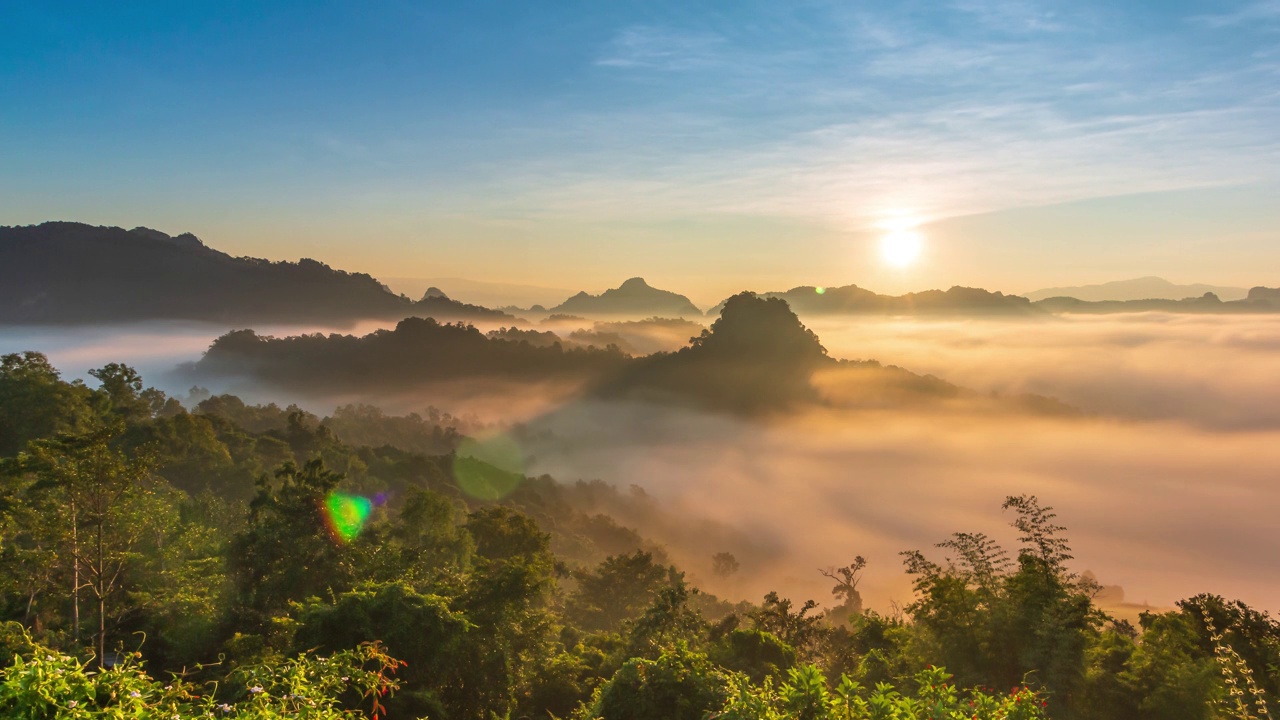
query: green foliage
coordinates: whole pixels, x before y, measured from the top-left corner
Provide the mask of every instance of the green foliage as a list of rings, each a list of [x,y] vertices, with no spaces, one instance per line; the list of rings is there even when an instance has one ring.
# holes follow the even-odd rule
[[[691,605],[690,601],[696,590],[691,590],[680,577],[675,577],[671,585],[660,589],[653,602],[640,617],[626,624],[627,636],[625,647],[626,658],[655,658],[666,650],[681,644],[702,645],[707,628],[705,620]]]
[[[34,720],[110,718],[114,720],[156,720],[174,718],[221,717],[231,720],[266,720],[278,718],[301,718],[321,720],[366,717],[363,711],[352,706],[368,707],[369,717],[378,718],[384,711],[383,699],[400,686],[393,676],[402,663],[384,652],[376,643],[322,657],[302,655],[275,665],[237,669],[222,682],[205,686],[177,679],[164,683],[149,676],[135,653],[107,669],[94,669],[74,657],[31,643],[24,654],[14,657],[0,682],[0,715]]]
[[[929,667],[919,672],[913,677],[914,693],[905,693],[888,683],[879,683],[871,690],[845,676],[832,688],[821,670],[815,666],[805,665],[790,670],[784,683],[776,686],[768,681],[762,685],[751,684],[739,676],[733,680],[731,697],[723,710],[713,716],[727,720],[1036,720],[1045,717],[1046,702],[1034,691],[1024,686],[1014,687],[1007,695],[993,694],[978,689],[963,693],[948,681],[952,678],[942,668]]]
[[[1202,624],[1201,636],[1207,638],[1229,692],[1228,702],[1238,716],[1255,715],[1268,718],[1271,714],[1267,699],[1280,697],[1280,624],[1266,613],[1254,610],[1240,601],[1228,601],[1216,595],[1202,594],[1178,603],[1181,612]]]
[[[83,429],[89,421],[91,392],[81,383],[68,383],[62,380],[59,373],[49,362],[46,356],[38,352],[28,351],[0,356],[0,457],[13,456],[23,449],[30,440],[51,437],[57,434]]]
[[[446,454],[455,449],[462,440],[464,430],[473,431],[483,429],[477,421],[467,421],[429,407],[426,417],[413,413],[402,417],[388,416],[378,408],[368,405],[349,404],[335,409],[333,415],[324,419],[323,424],[348,445],[376,447],[388,445],[404,450],[429,454]]]
[[[375,645],[344,656],[345,649],[376,640],[404,661],[401,692],[378,707],[387,717],[483,720],[518,717],[913,718],[1054,718],[1058,720],[1206,720],[1227,715],[1263,718],[1280,687],[1280,624],[1248,606],[1209,594],[1189,598],[1175,612],[1144,615],[1139,630],[1103,617],[1092,603],[1092,582],[1071,572],[1069,546],[1052,511],[1030,496],[1007,498],[1022,547],[1008,553],[982,532],[956,533],[937,545],[940,557],[903,553],[917,593],[901,614],[885,615],[862,608],[857,586],[864,559],[826,570],[837,606],[826,610],[769,592],[759,605],[729,603],[692,587],[656,545],[616,519],[661,513],[650,497],[595,481],[569,484],[509,472],[516,486],[499,502],[480,501],[459,489],[451,452],[470,424],[440,413],[394,418],[368,407],[348,407],[323,420],[294,407],[248,406],[234,396],[209,397],[192,414],[145,386],[128,366],[109,365],[95,372],[102,389],[65,382],[38,352],[0,360],[0,508],[0,622],[0,652],[20,659],[4,672],[1,717],[149,717],[205,711],[229,717],[343,717],[376,686],[387,690],[393,662]],[[769,361],[819,363],[824,353],[795,321],[764,300],[745,298],[670,372],[696,383],[699,358],[736,345],[743,313],[769,315],[786,341]],[[327,522],[326,500],[341,496],[363,512],[339,532]],[[737,559],[721,552],[712,568],[731,573]],[[334,653],[326,662],[298,651]]]
[[[917,551],[904,553],[907,571],[916,576],[917,599],[906,609],[922,632],[916,646],[923,657],[952,669],[964,685],[1011,686],[1028,680],[1051,696],[1070,716],[1084,702],[1081,696],[1085,682],[1086,650],[1096,641],[1103,616],[1094,609],[1086,587],[1064,568],[1070,556],[1066,540],[1058,535],[1063,528],[1052,524],[1052,508],[1041,508],[1035,497],[1010,497],[1003,506],[1019,513],[1013,524],[1021,533],[1022,546],[1015,569],[1010,571],[1004,551],[983,535],[958,533],[938,546],[956,553],[944,567],[930,561]]]
[[[728,698],[729,676],[719,670],[703,655],[690,651],[686,645],[679,644],[652,659],[637,658],[627,661],[613,677],[596,691],[590,703],[585,706],[574,716],[580,720],[701,720],[713,711],[722,707]]]
[[[144,396],[142,377],[131,367],[117,363],[111,363],[101,368],[90,370],[89,374],[101,382],[100,391],[95,395],[102,414],[114,416],[127,422],[140,420],[151,416],[163,406],[164,395],[153,389]]]
[[[617,631],[623,622],[638,617],[652,602],[660,588],[669,582],[669,571],[654,562],[651,553],[638,550],[631,554],[607,557],[593,572],[580,572],[573,574],[578,586],[569,603],[569,611],[582,629],[590,631]]]
[[[403,584],[370,585],[338,596],[332,604],[314,600],[296,609],[295,648],[328,653],[370,642],[381,641],[388,652],[405,662],[407,668],[400,676],[411,689],[387,704],[402,716],[438,715],[443,711],[439,694],[466,671],[455,664],[459,644],[466,642],[465,635],[472,627],[463,614],[449,608],[449,598],[418,593]]]
[[[442,495],[425,490],[412,490],[402,505],[397,522],[389,534],[396,544],[384,549],[384,555],[393,549],[397,552],[385,574],[396,575],[412,582],[425,582],[438,575],[461,570],[469,565],[474,551],[473,536],[462,526],[460,506]]]
[[[796,651],[771,633],[759,630],[736,629],[730,632],[718,641],[711,652],[712,658],[725,669],[742,673],[755,683],[763,682],[767,677],[775,677],[792,668],[796,662]]]
[[[155,460],[143,449],[127,452],[119,447],[120,424],[109,424],[82,435],[64,435],[29,443],[29,452],[20,457],[21,465],[39,479],[29,487],[29,497],[52,514],[51,522],[42,523],[38,529],[48,534],[33,541],[57,548],[51,560],[66,562],[73,614],[70,632],[77,641],[81,635],[80,610],[82,595],[96,608],[95,652],[100,662],[105,659],[109,633],[119,628],[121,618],[137,607],[137,598],[127,597],[131,590],[142,586],[159,553],[158,549],[176,522],[176,514],[162,496],[168,489],[157,485],[149,474]]]
[[[821,615],[815,612],[817,605],[815,601],[807,600],[798,610],[793,610],[793,604],[790,599],[782,598],[775,592],[771,592],[766,595],[760,608],[752,613],[751,617],[758,629],[771,633],[789,646],[795,648],[802,658],[810,658],[817,649],[817,645],[824,630]]]
[[[1130,690],[1128,694],[1138,704],[1139,718],[1202,720],[1217,717],[1216,702],[1224,695],[1213,659],[1202,651],[1193,619],[1181,614],[1170,613],[1161,615],[1145,614],[1142,620],[1142,635],[1119,678]]]
[[[283,613],[291,601],[299,601],[311,596],[322,596],[349,588],[358,572],[355,550],[334,540],[323,515],[323,502],[327,494],[336,488],[342,477],[327,470],[322,461],[315,459],[300,468],[288,462],[275,472],[274,482],[265,476],[258,481],[258,493],[249,506],[247,527],[231,541],[229,564],[241,605],[252,613],[243,619],[259,630],[271,616]]]

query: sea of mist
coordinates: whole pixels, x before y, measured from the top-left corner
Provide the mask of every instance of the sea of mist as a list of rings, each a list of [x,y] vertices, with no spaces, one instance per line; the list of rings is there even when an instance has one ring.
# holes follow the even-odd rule
[[[1145,315],[1069,316],[1038,321],[803,318],[835,358],[879,360],[971,388],[981,397],[875,410],[817,409],[756,421],[649,406],[575,401],[576,388],[471,381],[385,397],[295,397],[238,380],[210,390],[239,392],[249,401],[297,402],[322,415],[340,402],[368,399],[395,412],[419,411],[429,405],[499,423],[527,423],[522,439],[529,474],[547,472],[561,480],[600,479],[643,495],[645,502],[607,509],[661,543],[696,582],[727,597],[757,599],[773,588],[797,599],[827,600],[829,584],[817,568],[846,564],[857,554],[869,559],[861,589],[869,606],[885,610],[910,601],[910,578],[902,573],[899,551],[918,548],[941,560],[933,545],[955,531],[982,531],[1016,545],[1000,505],[1006,495],[1028,493],[1055,507],[1075,551],[1074,569],[1093,571],[1104,584],[1121,585],[1127,602],[1164,607],[1197,592],[1216,592],[1273,611],[1280,610],[1280,534],[1273,529],[1280,503],[1280,316]],[[173,323],[107,328],[0,329],[0,352],[34,349],[46,352],[67,377],[86,377],[87,369],[115,361],[131,363],[152,383],[181,396],[187,387],[166,386],[164,372],[195,359],[227,327]],[[1028,393],[1050,395],[1083,411],[1079,416],[1050,416],[998,405],[984,395]],[[733,551],[743,569],[727,580],[710,574],[711,554]],[[361,334],[389,324],[373,323],[351,328],[257,328],[261,333],[336,332]],[[837,373],[814,379],[823,392],[838,394],[849,379]]]

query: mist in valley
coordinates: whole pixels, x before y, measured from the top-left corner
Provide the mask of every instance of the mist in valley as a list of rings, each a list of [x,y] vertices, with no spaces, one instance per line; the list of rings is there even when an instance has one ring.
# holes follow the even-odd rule
[[[817,321],[810,324],[834,357],[878,360],[938,376],[977,393],[917,405],[811,410],[758,422],[644,406],[582,404],[565,408],[541,421],[558,442],[531,442],[532,467],[561,478],[592,477],[644,488],[675,514],[707,519],[720,529],[708,535],[696,521],[640,530],[667,540],[680,565],[703,569],[708,587],[755,598],[782,584],[803,597],[826,598],[830,583],[815,570],[865,556],[870,561],[861,590],[872,607],[887,608],[910,601],[910,578],[902,573],[899,551],[928,548],[954,531],[981,531],[1014,543],[998,506],[1007,495],[1033,493],[1056,508],[1075,549],[1075,566],[1125,590],[1126,601],[1165,607],[1201,587],[1275,610],[1280,537],[1267,528],[1280,509],[1280,391],[1270,379],[1280,358],[1280,319],[1272,317],[1213,319],[1145,314],[1038,322],[971,320],[935,322],[912,319]],[[1052,395],[1080,412],[1047,412],[990,400],[1022,393]],[[724,583],[710,573],[710,554],[730,550],[743,563],[742,575]],[[849,392],[847,370],[813,380],[825,394]]]
[[[1138,314],[1058,318],[1042,321],[804,318],[833,357],[894,365],[959,386],[954,393],[894,395],[852,366],[819,371],[811,378],[822,403],[754,418],[659,404],[586,397],[588,383],[570,378],[552,381],[476,377],[376,392],[284,389],[251,377],[226,377],[195,382],[212,393],[233,393],[252,403],[295,404],[322,417],[342,405],[367,402],[395,415],[440,408],[517,441],[526,475],[549,474],[562,483],[597,479],[620,488],[627,501],[598,508],[662,546],[697,585],[729,598],[756,600],[774,588],[798,599],[830,600],[830,583],[817,569],[847,564],[857,554],[869,559],[861,590],[868,606],[891,611],[912,596],[898,552],[930,548],[953,531],[983,531],[1014,546],[1000,503],[1007,495],[1034,494],[1056,509],[1075,550],[1074,566],[1124,590],[1126,602],[1161,607],[1205,589],[1274,610],[1277,584],[1271,572],[1280,542],[1266,527],[1280,509],[1280,389],[1269,381],[1280,358],[1280,317],[1212,317]],[[0,334],[0,352],[42,348],[70,379],[110,361],[135,365],[150,383],[183,401],[193,383],[182,373],[226,327],[167,323],[83,329],[10,329]],[[674,350],[690,325],[560,318],[529,327],[567,339],[575,332],[627,332],[632,344]],[[364,334],[395,325],[371,321],[354,327],[274,326],[258,332],[276,336],[316,333]],[[726,577],[712,572],[711,557],[717,552],[732,552],[742,569]],[[1022,392],[1046,397],[1039,402],[1018,402]]]

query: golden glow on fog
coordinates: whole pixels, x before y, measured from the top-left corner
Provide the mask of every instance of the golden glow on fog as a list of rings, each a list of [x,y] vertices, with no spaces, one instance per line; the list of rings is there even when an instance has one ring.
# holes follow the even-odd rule
[[[919,233],[908,230],[899,230],[886,235],[881,239],[880,248],[882,259],[890,265],[900,268],[908,267],[917,261],[923,249],[923,238]]]

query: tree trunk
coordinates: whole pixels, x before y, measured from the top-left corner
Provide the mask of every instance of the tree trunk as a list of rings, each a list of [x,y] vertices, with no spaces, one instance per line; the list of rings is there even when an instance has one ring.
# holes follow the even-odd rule
[[[80,578],[80,564],[77,527],[78,523],[74,496],[71,501],[72,529],[73,588],[73,639],[77,644],[80,639],[80,611],[79,600]]]
[[[105,597],[100,595],[98,605],[98,641],[97,645],[98,659],[98,664],[100,668],[105,668]]]
[[[98,663],[100,668],[105,667],[105,612],[106,596],[105,563],[102,515],[99,515],[99,521],[97,525],[97,569],[96,576],[97,582],[96,593],[98,601],[98,636],[97,640],[98,652]]]

